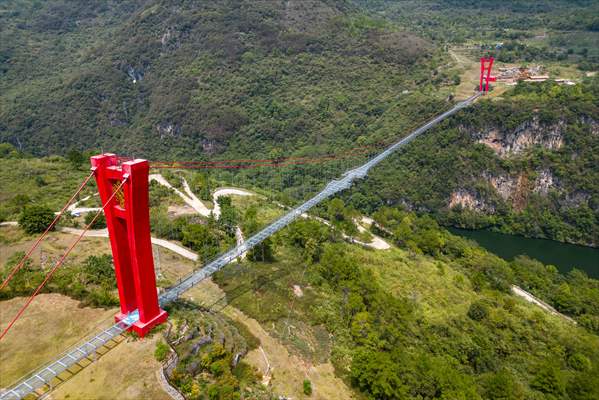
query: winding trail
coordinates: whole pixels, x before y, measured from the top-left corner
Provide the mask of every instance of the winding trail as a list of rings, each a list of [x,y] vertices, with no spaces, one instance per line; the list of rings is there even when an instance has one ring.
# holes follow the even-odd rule
[[[172,251],[190,260],[194,261],[198,261],[198,255],[184,247],[172,242],[162,239],[152,237],[151,240],[152,244],[157,245]],[[106,228],[104,229],[88,230],[84,236],[89,237],[97,237],[108,238],[108,232]],[[81,229],[66,227],[64,227],[59,230],[63,232],[76,235],[79,235],[84,231]]]
[[[221,213],[220,205],[218,203],[218,198],[222,196],[234,195],[241,196],[252,196],[255,194],[241,189],[231,188],[225,188],[217,189],[212,196],[214,206],[213,210],[208,209],[197,196],[193,193],[186,180],[182,178],[183,189],[185,194],[175,188],[160,174],[153,174],[149,176],[150,181],[153,180],[166,187],[171,189],[188,205],[201,215],[207,217],[211,214],[218,219]],[[245,240],[243,233],[240,227],[236,226],[235,232],[236,242],[238,246],[243,244]],[[247,251],[240,255],[240,258],[245,259],[247,255]],[[153,244],[155,240],[162,240],[152,238]],[[172,244],[169,242],[163,241],[167,243]]]
[[[93,196],[89,195],[70,205],[67,209],[67,211],[73,215],[78,215],[82,213],[92,212],[96,212],[100,210],[102,208],[98,207],[77,207],[79,203],[89,200],[89,199]],[[96,194],[93,195],[97,195],[97,192]],[[58,214],[58,211],[57,213],[54,214]]]
[[[378,250],[387,250],[391,248],[391,245],[386,241],[380,237],[370,233],[372,237],[372,241],[368,243],[360,241],[343,233],[342,234],[343,238],[351,243],[358,244],[365,247],[369,247]],[[355,221],[357,228],[360,233],[366,232],[368,230],[361,224],[370,225],[375,222],[369,217],[362,216],[359,221]],[[317,216],[307,214],[302,212],[301,217],[307,219],[313,219],[318,221],[328,226],[332,226],[329,221]],[[286,209],[290,208],[281,203],[275,202],[276,205],[280,207]]]
[[[528,302],[536,305],[546,311],[552,314],[560,317],[576,325],[577,323],[575,320],[563,314],[558,311],[553,307],[535,296],[516,285],[512,285],[511,288],[512,293],[517,296],[522,298]]]
[[[153,174],[149,175],[149,181],[155,181],[160,184],[171,189],[188,205],[201,215],[205,216],[209,216],[211,211],[192,193],[185,179],[182,180],[184,189],[188,194],[187,195],[183,193],[178,189],[174,187],[160,174]]]
[[[241,189],[229,188],[222,188],[216,190],[213,195],[213,200],[214,206],[213,213],[216,218],[220,217],[221,209],[220,211],[220,206],[218,203],[218,198],[224,196],[232,195],[243,196],[253,196],[254,194],[250,192]]]

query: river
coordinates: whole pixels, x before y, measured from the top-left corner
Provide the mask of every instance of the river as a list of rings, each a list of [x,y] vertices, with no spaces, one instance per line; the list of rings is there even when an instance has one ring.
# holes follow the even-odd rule
[[[451,233],[474,240],[481,246],[493,253],[507,260],[511,260],[520,255],[526,255],[547,264],[555,265],[561,273],[566,273],[575,268],[585,271],[591,277],[599,280],[599,249],[569,244],[548,240],[527,238],[519,236],[493,232],[486,230],[468,230],[453,228],[447,228]]]

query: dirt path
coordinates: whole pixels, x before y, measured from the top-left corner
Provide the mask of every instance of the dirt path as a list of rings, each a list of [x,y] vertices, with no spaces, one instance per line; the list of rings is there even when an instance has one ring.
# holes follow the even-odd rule
[[[16,221],[5,221],[0,223],[0,226],[18,226],[18,222]]]
[[[78,204],[88,200],[93,196],[89,195],[70,205],[67,209],[67,211],[73,215],[78,215],[84,213],[92,212],[96,212],[100,210],[102,208],[96,207],[78,207]],[[58,215],[58,212],[54,213]]]
[[[191,190],[189,186],[187,181],[183,178],[182,179],[183,187],[186,194],[191,199],[193,203],[197,205],[197,209],[195,206],[194,209],[195,209],[202,215],[208,217],[211,211],[203,204],[203,203]]]
[[[184,247],[166,240],[152,237],[151,240],[152,244],[158,245],[174,252],[188,259],[193,261],[197,261],[198,255]],[[89,237],[97,237],[108,238],[108,233],[107,229],[100,229],[96,230],[88,230],[84,236]],[[60,231],[76,235],[80,235],[83,231],[82,229],[63,227]]]
[[[391,248],[391,245],[383,239],[371,233],[372,241],[368,243],[358,240],[345,234],[342,234],[343,238],[351,243],[358,244],[365,247],[369,247],[378,250],[386,250]],[[303,213],[301,218],[309,218],[314,219],[328,226],[331,226],[330,222],[324,219],[319,217],[313,216]],[[368,230],[361,224],[366,220],[372,221],[371,219],[366,217],[362,217],[360,221],[361,222],[355,221],[359,232],[362,233],[366,232]]]
[[[512,285],[511,288],[512,293],[519,297],[520,297],[529,302],[538,306],[544,310],[552,314],[560,317],[574,324],[577,324],[577,322],[571,318],[561,313],[554,308],[550,305],[539,299],[530,293],[519,287],[515,285]]]
[[[243,196],[253,196],[254,194],[250,192],[241,189],[231,188],[222,188],[216,190],[213,195],[214,210],[212,210],[215,218],[219,217],[221,212],[220,207],[217,201],[219,197],[224,196],[232,195]]]
[[[210,215],[210,211],[191,191],[185,179],[183,181],[184,190],[188,191],[192,195],[190,196],[186,195],[176,188],[171,185],[161,174],[152,174],[148,177],[150,181],[154,180],[158,183],[173,190],[185,203],[191,207],[197,212],[202,215],[206,217]]]

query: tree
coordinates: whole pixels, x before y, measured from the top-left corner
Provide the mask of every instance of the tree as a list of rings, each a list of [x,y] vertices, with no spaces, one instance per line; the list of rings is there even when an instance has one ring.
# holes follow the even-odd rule
[[[189,247],[198,252],[202,259],[202,260],[206,261],[218,254],[219,248],[219,239],[207,226],[199,224],[189,224],[182,230],[182,244]]]
[[[393,361],[388,353],[378,352],[361,348],[353,356],[351,368],[351,375],[352,383],[375,399],[384,400],[389,399],[403,399],[407,397],[407,389],[400,378],[400,372],[398,369],[398,364]]]
[[[263,241],[248,251],[247,255],[248,259],[252,261],[269,262],[273,261],[274,259],[272,244],[272,239],[268,238]]]
[[[18,220],[19,224],[25,232],[29,234],[40,233],[46,230],[46,229],[52,222],[55,216],[53,211],[46,206],[38,205],[33,205],[31,206],[26,206],[21,213]]]
[[[560,370],[556,367],[549,365],[543,365],[538,371],[530,385],[534,389],[547,394],[560,395],[564,393],[565,389],[564,381]]]
[[[108,254],[97,256],[91,255],[84,261],[83,268],[85,272],[85,284],[99,284],[97,285],[106,284],[113,285],[115,275],[112,260],[112,256]]]
[[[523,390],[520,384],[509,371],[504,369],[492,375],[484,382],[486,398],[490,400],[515,400],[523,398]]]
[[[342,247],[338,245],[327,245],[321,260],[319,271],[321,276],[329,282],[332,287],[338,287],[343,281],[351,281],[357,278],[359,273],[356,260],[345,254]]]
[[[96,217],[96,212],[90,212],[85,215],[84,221],[86,226],[92,223],[92,224],[89,229],[102,229],[106,228],[106,218],[103,212],[94,219],[95,215]]]
[[[487,318],[489,312],[488,311],[487,307],[484,303],[480,301],[475,301],[477,302],[472,303],[467,313],[468,317],[476,321],[481,321]]]
[[[295,222],[289,226],[286,231],[286,238],[289,244],[302,250],[305,261],[310,264],[320,259],[323,251],[323,246],[329,237],[329,230],[325,225],[315,221],[307,219],[302,219]]]
[[[578,400],[599,399],[599,385],[597,385],[597,378],[599,371],[596,367],[594,370],[585,371],[585,372],[577,374],[569,381],[567,388],[567,392],[571,400]]]
[[[334,198],[329,202],[328,207],[328,216],[330,220],[333,224],[344,220],[345,212],[345,205],[342,199]]]
[[[66,156],[67,159],[71,164],[74,168],[79,168],[86,160],[85,156],[79,151],[74,149],[70,149],[72,150],[69,150]]]
[[[226,232],[231,236],[235,235],[235,231],[238,221],[238,216],[236,211],[232,204],[231,198],[228,196],[220,196],[217,200],[221,210],[220,215],[218,220],[219,224],[223,229]]]

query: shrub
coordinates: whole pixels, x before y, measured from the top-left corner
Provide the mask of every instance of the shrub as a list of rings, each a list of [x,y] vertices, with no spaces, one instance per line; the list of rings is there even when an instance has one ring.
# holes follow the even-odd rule
[[[248,252],[247,256],[249,260],[253,261],[270,262],[274,260],[273,250],[272,245],[272,241],[269,237],[262,242],[255,246]]]
[[[24,207],[19,217],[18,223],[25,232],[29,234],[40,233],[44,231],[52,222],[54,218],[54,212],[49,208],[45,206],[35,205]]]
[[[487,306],[483,303],[479,301],[472,303],[467,313],[468,317],[476,321],[481,321],[487,318],[489,312],[488,311]]]
[[[91,226],[90,225],[90,229],[102,229],[106,228],[106,220],[105,216],[102,212],[95,220]],[[90,224],[96,215],[96,213],[95,212],[91,212],[86,214],[84,219],[85,223],[86,226]]]
[[[182,230],[182,244],[187,247],[189,247],[200,254],[202,261],[206,261],[218,254],[219,250],[219,241],[218,236],[211,231],[207,226],[199,224],[189,224]]]
[[[550,394],[559,395],[563,394],[565,390],[563,379],[561,373],[557,368],[549,366],[543,366],[537,373],[534,378],[530,385],[532,388],[546,394]]]
[[[307,379],[303,381],[303,390],[304,394],[309,396],[312,394],[312,390],[311,381]]]
[[[169,350],[169,346],[165,343],[163,341],[159,341],[156,345],[156,350],[155,348],[154,356],[157,361],[161,362],[165,360],[168,354]]]

